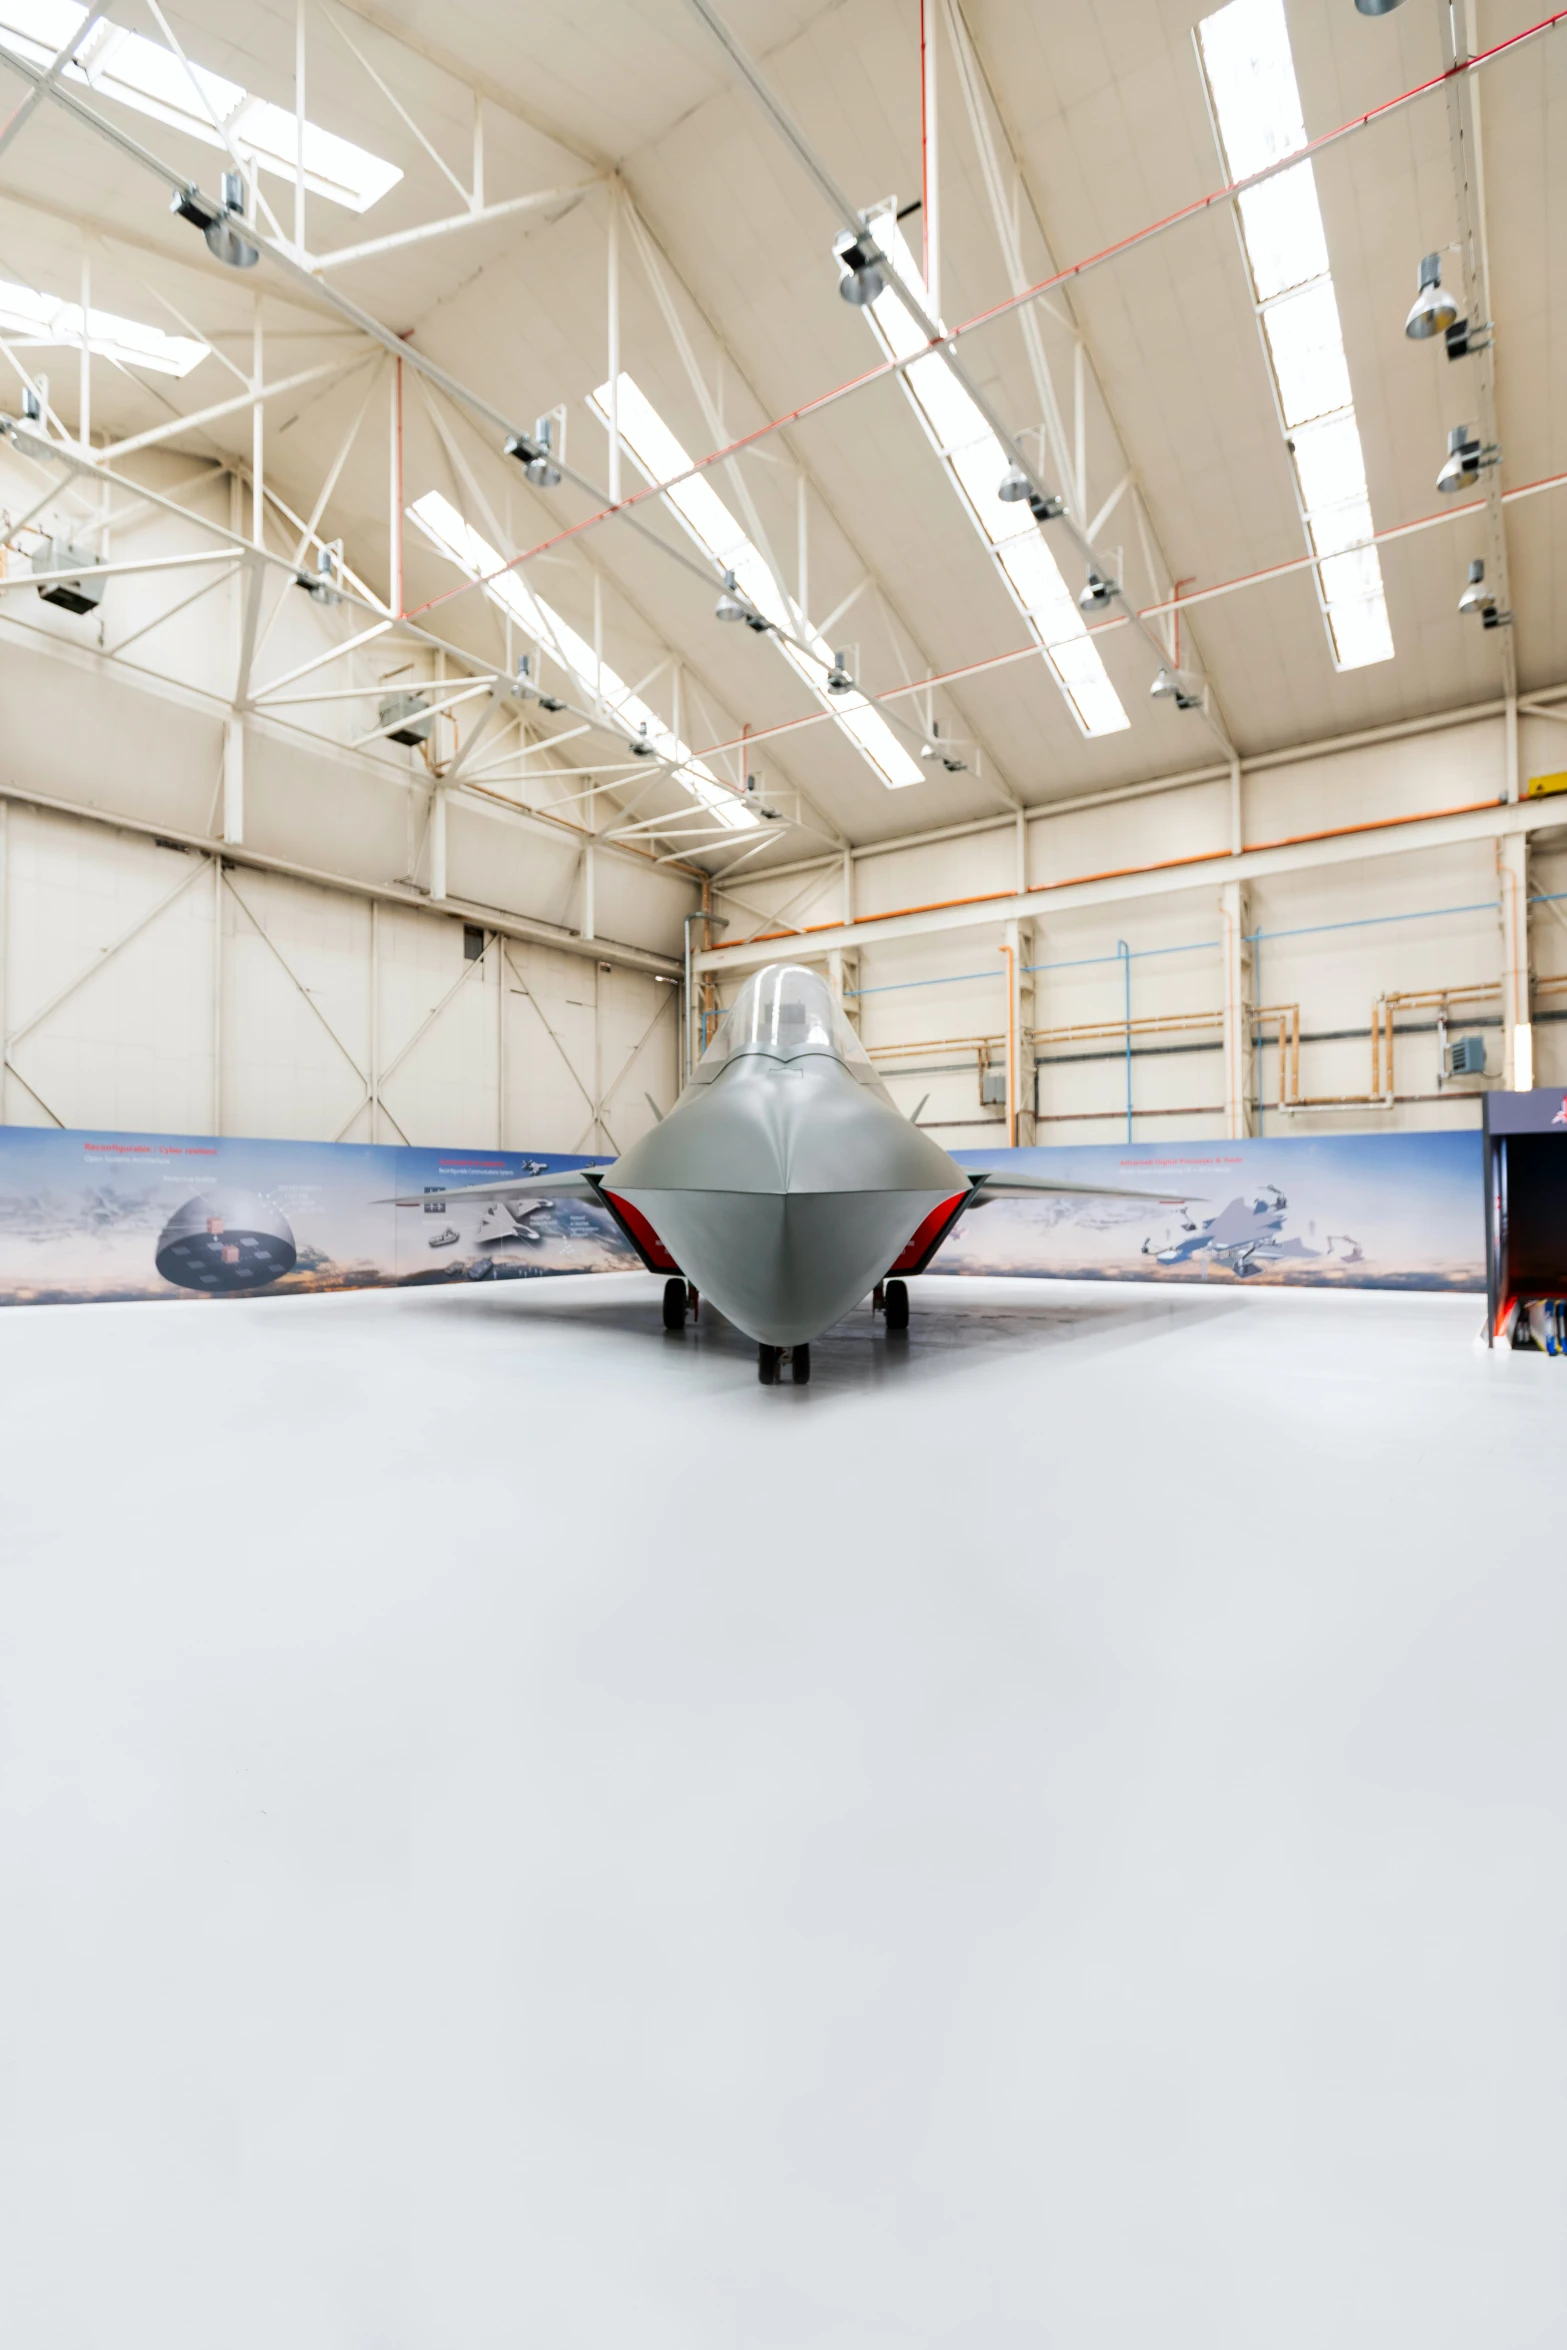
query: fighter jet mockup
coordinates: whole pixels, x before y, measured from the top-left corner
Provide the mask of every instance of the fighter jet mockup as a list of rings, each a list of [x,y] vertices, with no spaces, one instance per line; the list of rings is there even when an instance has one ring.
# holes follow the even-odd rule
[[[606,1208],[647,1269],[665,1274],[665,1327],[680,1329],[702,1295],[757,1343],[760,1380],[775,1384],[786,1361],[797,1384],[810,1379],[810,1341],[872,1292],[883,1306],[889,1330],[908,1327],[906,1276],[923,1271],[962,1214],[997,1197],[1075,1193],[1177,1204],[1176,1195],[1118,1191],[1025,1173],[967,1171],[899,1112],[822,977],[798,965],[766,966],[745,983],[672,1111],[612,1164],[464,1187],[446,1194],[449,1201],[540,1193],[595,1201]],[[426,1206],[429,1193],[398,1204]]]

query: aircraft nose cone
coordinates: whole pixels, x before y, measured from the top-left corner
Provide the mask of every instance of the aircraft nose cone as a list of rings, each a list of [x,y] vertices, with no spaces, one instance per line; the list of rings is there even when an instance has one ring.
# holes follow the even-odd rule
[[[935,1200],[931,1194],[841,1193],[637,1195],[634,1201],[646,1213],[680,1266],[704,1296],[750,1337],[787,1347],[808,1342],[858,1304],[902,1249]]]
[[[748,1335],[776,1346],[806,1343],[859,1302],[895,1259],[926,1215],[965,1182],[946,1154],[834,1061],[822,1059],[783,1065],[765,1059],[739,1063],[656,1128],[618,1164],[605,1188],[644,1215],[689,1280]]]

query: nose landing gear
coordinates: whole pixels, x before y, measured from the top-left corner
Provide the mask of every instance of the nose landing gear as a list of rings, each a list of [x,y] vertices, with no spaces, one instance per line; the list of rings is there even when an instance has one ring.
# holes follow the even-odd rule
[[[758,1377],[761,1384],[777,1384],[781,1382],[783,1364],[788,1363],[794,1384],[809,1384],[811,1373],[810,1348],[808,1344],[786,1348],[758,1343]]]
[[[909,1326],[909,1298],[906,1283],[900,1279],[890,1279],[884,1285],[884,1313],[886,1326],[889,1332],[906,1332]]]
[[[682,1331],[688,1315],[695,1320],[698,1313],[698,1292],[682,1278],[673,1277],[665,1282],[662,1304],[663,1327],[669,1331]]]

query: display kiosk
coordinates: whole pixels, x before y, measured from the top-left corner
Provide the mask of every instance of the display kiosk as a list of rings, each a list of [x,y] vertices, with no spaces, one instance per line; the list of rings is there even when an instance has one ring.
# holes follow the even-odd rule
[[[1484,1097],[1484,1163],[1486,1190],[1488,1342],[1543,1347],[1546,1352],[1567,1352],[1567,1095],[1560,1089],[1537,1088],[1528,1092],[1495,1092]]]

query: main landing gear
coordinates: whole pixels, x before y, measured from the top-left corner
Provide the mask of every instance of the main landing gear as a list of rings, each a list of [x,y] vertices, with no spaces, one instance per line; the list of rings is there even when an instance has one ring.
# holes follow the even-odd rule
[[[786,1348],[758,1343],[758,1379],[763,1384],[781,1384],[783,1366],[787,1361],[795,1384],[809,1384],[811,1373],[810,1348],[808,1344]]]
[[[699,1303],[697,1290],[682,1278],[672,1277],[665,1283],[662,1305],[663,1326],[668,1331],[683,1331],[688,1314],[693,1319],[697,1318]]]
[[[884,1314],[888,1331],[906,1332],[909,1325],[909,1302],[906,1284],[900,1279],[888,1279],[877,1284],[872,1295],[872,1311]]]

